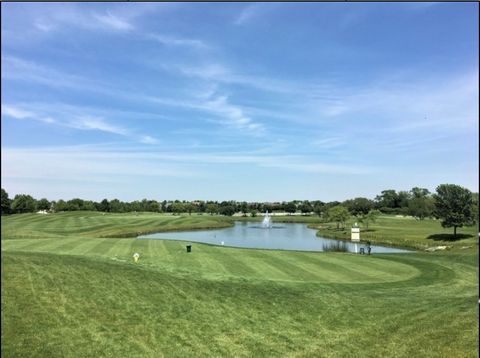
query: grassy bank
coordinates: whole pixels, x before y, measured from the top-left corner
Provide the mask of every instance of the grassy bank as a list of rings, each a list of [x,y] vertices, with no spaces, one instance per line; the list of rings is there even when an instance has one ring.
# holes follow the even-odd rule
[[[344,253],[315,253],[241,249],[195,244],[191,253],[186,253],[185,242],[98,237],[161,226],[176,229],[193,225],[230,225],[230,220],[218,217],[200,216],[182,219],[153,214],[136,216],[127,214],[70,213],[49,216],[19,215],[2,218],[1,263],[2,273],[2,356],[64,357],[69,356],[176,357],[260,357],[283,356],[312,357],[478,357],[478,248],[430,253],[359,255]],[[138,264],[131,259],[134,251],[141,254]]]
[[[64,212],[46,215],[30,214],[14,215],[2,218],[2,226],[1,233],[2,239],[61,237],[70,236],[97,237],[136,237],[143,234],[165,231],[192,230],[212,229],[232,226],[233,222],[230,218],[221,216],[201,215],[193,215],[179,216],[154,213],[127,213],[123,214],[92,212]]]
[[[368,230],[364,227],[361,228],[361,241],[370,241],[375,244],[381,244],[391,246],[411,248],[423,250],[429,247],[438,246],[447,246],[453,249],[460,249],[470,247],[474,247],[478,248],[478,226],[473,226],[461,228],[457,230],[457,239],[453,238],[453,228],[442,228],[439,220],[427,219],[419,221],[411,217],[381,216],[376,222],[370,224]],[[335,223],[324,223],[311,225],[311,227],[319,230],[317,235],[328,238],[333,238],[343,240],[351,240],[350,228],[353,222],[349,222],[344,229],[337,229]]]

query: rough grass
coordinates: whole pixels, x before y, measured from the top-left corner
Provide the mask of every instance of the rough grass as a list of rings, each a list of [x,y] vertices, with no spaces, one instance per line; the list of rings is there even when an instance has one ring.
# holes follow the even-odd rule
[[[457,229],[457,239],[453,239],[453,228],[442,228],[439,220],[428,219],[422,220],[417,220],[411,217],[381,216],[376,223],[371,223],[368,229],[361,227],[361,241],[370,241],[374,244],[420,249],[425,249],[429,247],[445,245],[457,249],[467,246],[473,246],[478,247],[478,225],[467,227]],[[354,221],[347,224],[345,229],[337,229],[335,223],[325,223],[313,224],[310,226],[319,230],[317,234],[319,236],[344,240],[350,240],[351,237],[350,228]]]
[[[145,215],[144,227],[138,223],[139,217],[125,215],[121,221],[113,214],[99,217],[96,213],[72,213],[49,216],[19,215],[2,218],[2,312],[2,356],[55,357],[88,356],[135,357],[266,357],[279,356],[302,357],[478,357],[478,248],[430,253],[360,255],[345,253],[311,253],[240,249],[194,244],[191,254],[185,251],[185,242],[94,237],[156,227],[156,216]],[[193,217],[183,220],[158,218],[172,229],[189,225],[211,225],[212,216]],[[142,255],[137,265],[132,260],[134,251]],[[4,225],[10,236],[4,239]],[[229,223],[218,217],[220,224]],[[22,238],[31,233],[33,238]]]

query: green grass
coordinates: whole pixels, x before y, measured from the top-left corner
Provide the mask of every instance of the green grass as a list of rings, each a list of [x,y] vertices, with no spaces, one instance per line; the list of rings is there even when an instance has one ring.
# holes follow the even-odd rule
[[[27,238],[37,237],[41,238],[50,237],[63,237],[67,235],[75,235],[87,237],[135,237],[144,234],[162,231],[191,230],[211,229],[232,226],[232,220],[228,217],[205,215],[178,216],[170,215],[164,215],[156,213],[120,214],[93,212],[61,212],[49,215],[29,214],[9,216],[7,220],[2,217],[2,227],[1,231],[2,239]]]
[[[417,220],[411,217],[381,216],[376,222],[370,224],[368,230],[364,227],[361,227],[361,241],[370,241],[374,244],[383,244],[389,246],[393,246],[420,249],[424,249],[434,246],[448,246],[455,249],[459,249],[468,246],[478,247],[478,225],[467,227],[457,229],[457,240],[453,240],[453,228],[442,228],[439,220],[428,219],[422,220]],[[312,224],[310,226],[319,230],[317,234],[319,236],[344,240],[350,240],[350,228],[354,221],[347,223],[346,229],[337,229],[335,223],[326,223]]]
[[[136,216],[127,214],[68,213],[51,215],[16,215],[2,218],[2,312],[2,357],[76,357],[97,356],[120,357],[269,357],[276,356],[303,357],[478,357],[478,247],[431,253],[355,255],[348,253],[317,253],[238,249],[193,243],[192,253],[186,253],[185,242],[104,237],[164,227],[168,230],[231,225],[228,219],[204,215],[181,218],[150,214]],[[136,265],[131,257],[134,252],[140,252],[140,261]]]

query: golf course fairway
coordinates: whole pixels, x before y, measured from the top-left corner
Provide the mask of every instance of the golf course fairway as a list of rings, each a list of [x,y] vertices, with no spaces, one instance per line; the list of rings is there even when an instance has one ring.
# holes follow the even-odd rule
[[[193,243],[192,253],[186,253],[185,242],[162,240],[141,240],[133,238],[131,234],[167,230],[216,228],[231,225],[230,221],[216,216],[175,217],[157,214],[103,214],[94,212],[74,212],[46,215],[25,214],[2,217],[2,355],[6,357],[28,356],[43,357],[91,356],[122,357],[367,357],[478,357],[478,246],[441,252],[361,255],[342,253],[297,252],[230,248]],[[136,252],[141,255],[136,264],[131,256]]]

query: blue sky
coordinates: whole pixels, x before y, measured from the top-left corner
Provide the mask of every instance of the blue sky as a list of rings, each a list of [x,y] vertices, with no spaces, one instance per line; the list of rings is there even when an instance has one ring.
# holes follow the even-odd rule
[[[11,196],[22,192],[52,200],[78,197],[95,200],[118,198],[122,200],[152,199],[277,201],[299,199],[331,201],[363,196],[372,198],[385,189],[408,190],[417,185],[432,190],[441,183],[456,183],[478,192],[478,3],[116,3],[2,3],[1,99],[2,185]]]

